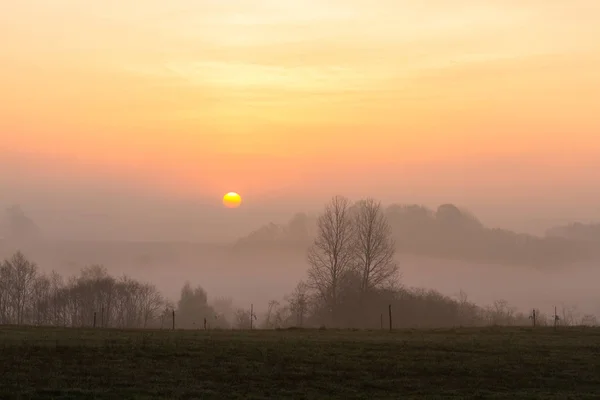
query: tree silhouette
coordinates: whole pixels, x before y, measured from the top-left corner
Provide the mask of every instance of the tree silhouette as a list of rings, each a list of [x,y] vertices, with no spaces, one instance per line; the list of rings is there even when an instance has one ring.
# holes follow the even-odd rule
[[[330,313],[332,323],[336,324],[340,291],[344,280],[353,267],[355,234],[354,225],[350,212],[350,203],[348,199],[337,195],[326,206],[324,211],[319,217],[317,223],[317,236],[313,244],[308,251],[308,260],[310,267],[308,274],[308,283],[319,295],[325,302],[326,306]]]

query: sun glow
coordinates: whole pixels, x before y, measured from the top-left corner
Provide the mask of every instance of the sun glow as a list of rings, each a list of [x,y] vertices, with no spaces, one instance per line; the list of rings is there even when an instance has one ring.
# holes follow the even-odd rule
[[[226,194],[225,194],[223,198],[223,203],[225,207],[230,208],[236,208],[240,206],[242,201],[241,197],[238,193],[234,192],[230,192]]]

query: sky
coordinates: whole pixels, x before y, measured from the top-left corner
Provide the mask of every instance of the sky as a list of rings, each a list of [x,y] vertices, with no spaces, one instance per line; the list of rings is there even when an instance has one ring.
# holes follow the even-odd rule
[[[300,0],[135,0],[1,0],[0,5],[0,203],[34,203],[44,197],[48,213],[70,202],[87,212],[85,205],[120,196],[135,204],[133,195],[217,206],[223,193],[233,190],[241,193],[248,208],[288,211],[318,204],[333,195],[372,196],[387,202],[459,203],[504,222],[506,208],[520,219],[555,215],[600,218],[600,196],[596,172],[600,166],[600,4],[595,0],[419,0]]]

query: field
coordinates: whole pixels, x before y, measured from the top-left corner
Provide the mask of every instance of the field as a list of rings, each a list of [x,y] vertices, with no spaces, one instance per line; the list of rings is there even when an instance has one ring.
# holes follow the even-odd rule
[[[555,331],[550,328],[500,328],[386,332],[382,331],[293,330],[269,331],[149,331],[0,327],[0,398],[71,399],[318,399],[480,398],[567,399],[595,398],[600,392],[600,374],[597,367],[600,356],[600,328],[565,328]]]

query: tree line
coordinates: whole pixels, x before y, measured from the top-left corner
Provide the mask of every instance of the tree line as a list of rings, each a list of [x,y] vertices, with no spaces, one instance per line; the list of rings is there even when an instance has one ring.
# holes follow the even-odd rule
[[[521,316],[509,311],[508,307],[484,313],[476,306],[464,300],[459,302],[433,291],[405,289],[400,283],[400,270],[395,258],[396,247],[391,226],[380,203],[372,199],[366,199],[353,203],[340,195],[331,199],[317,219],[315,237],[307,252],[308,268],[306,281],[299,283],[295,291],[288,299],[287,306],[277,308],[273,302],[266,322],[273,324],[298,324],[342,328],[381,328],[388,325],[391,311],[394,327],[431,327],[469,325],[482,325],[488,323],[518,324]]]
[[[172,328],[174,314],[177,329],[247,329],[254,327],[269,329],[300,327],[314,328],[320,327],[376,329],[388,326],[390,307],[394,328],[422,328],[500,325],[530,325],[532,314],[519,312],[502,299],[486,307],[475,305],[462,291],[457,297],[450,297],[433,290],[407,288],[402,285],[400,269],[395,256],[397,246],[388,216],[378,201],[367,199],[353,203],[341,196],[335,196],[325,207],[317,219],[315,236],[307,251],[306,257],[308,264],[306,279],[298,283],[292,292],[280,300],[272,300],[258,317],[254,309],[235,307],[231,298],[216,298],[211,301],[202,286],[183,285],[178,301],[171,301],[162,294],[154,284],[142,282],[127,276],[116,277],[109,274],[105,266],[93,265],[82,269],[78,275],[66,278],[55,272],[46,273],[19,251],[0,264],[0,324],[119,328]],[[575,310],[562,307],[560,319],[562,325],[596,325],[596,317],[589,315],[577,316]],[[536,309],[535,318],[537,325],[545,325],[556,320],[557,315],[545,315]]]
[[[193,288],[188,282],[182,287],[178,302],[172,302],[163,295],[154,284],[142,282],[127,276],[116,277],[110,275],[104,266],[94,265],[82,269],[78,275],[66,278],[55,272],[45,273],[33,262],[27,259],[20,251],[0,264],[0,324],[76,327],[96,327],[129,329],[136,328],[172,328],[173,313],[175,312],[177,327],[186,329],[204,326],[204,318],[209,326],[227,328],[231,326],[226,314],[233,314],[231,301],[227,299],[215,299],[214,305],[209,305],[206,292],[199,286]],[[216,309],[223,311],[221,316]]]
[[[268,328],[280,328],[293,326],[377,329],[388,325],[390,308],[394,328],[426,328],[468,326],[513,325],[525,326],[532,324],[533,309],[530,313],[520,312],[504,300],[495,301],[492,305],[481,307],[469,301],[464,291],[452,298],[433,290],[407,288],[402,285],[400,270],[395,258],[395,252],[398,247],[388,213],[377,200],[367,199],[353,203],[341,196],[335,196],[325,207],[321,214],[317,217],[314,238],[307,251],[308,270],[306,280],[299,283],[293,292],[281,302],[274,300],[270,302],[264,324]],[[591,315],[578,316],[574,308],[561,307],[560,316],[535,310],[535,321],[537,325],[547,325],[559,320],[561,325],[596,325],[596,318]],[[446,214],[442,219],[464,218],[466,226],[476,229],[480,226],[479,222],[466,214],[459,214],[451,206],[440,211]]]
[[[41,272],[38,265],[27,259],[22,253],[18,252],[10,258],[4,261],[0,267],[0,324],[23,324],[80,327],[92,326],[95,318],[98,327],[140,328],[153,326],[163,309],[165,301],[155,286],[148,283],[143,283],[125,276],[118,278],[110,276],[102,266],[93,266],[83,269],[80,275],[66,279],[56,272],[46,273]]]
[[[600,240],[600,223],[586,223],[577,222],[564,225],[556,226],[546,231],[546,236],[551,237],[559,237],[577,241],[594,242],[597,244]]]
[[[506,229],[486,227],[471,213],[452,204],[443,204],[434,209],[419,205],[407,205],[393,204],[381,209],[389,223],[396,246],[396,250],[401,253],[468,261],[537,266],[564,265],[575,262],[600,259],[600,253],[594,243],[584,239],[583,234],[549,234],[544,237],[514,232]],[[240,250],[279,248],[306,249],[317,234],[317,218],[303,213],[297,213],[287,224],[281,225],[271,223],[259,228],[247,236],[239,239],[235,247]]]

